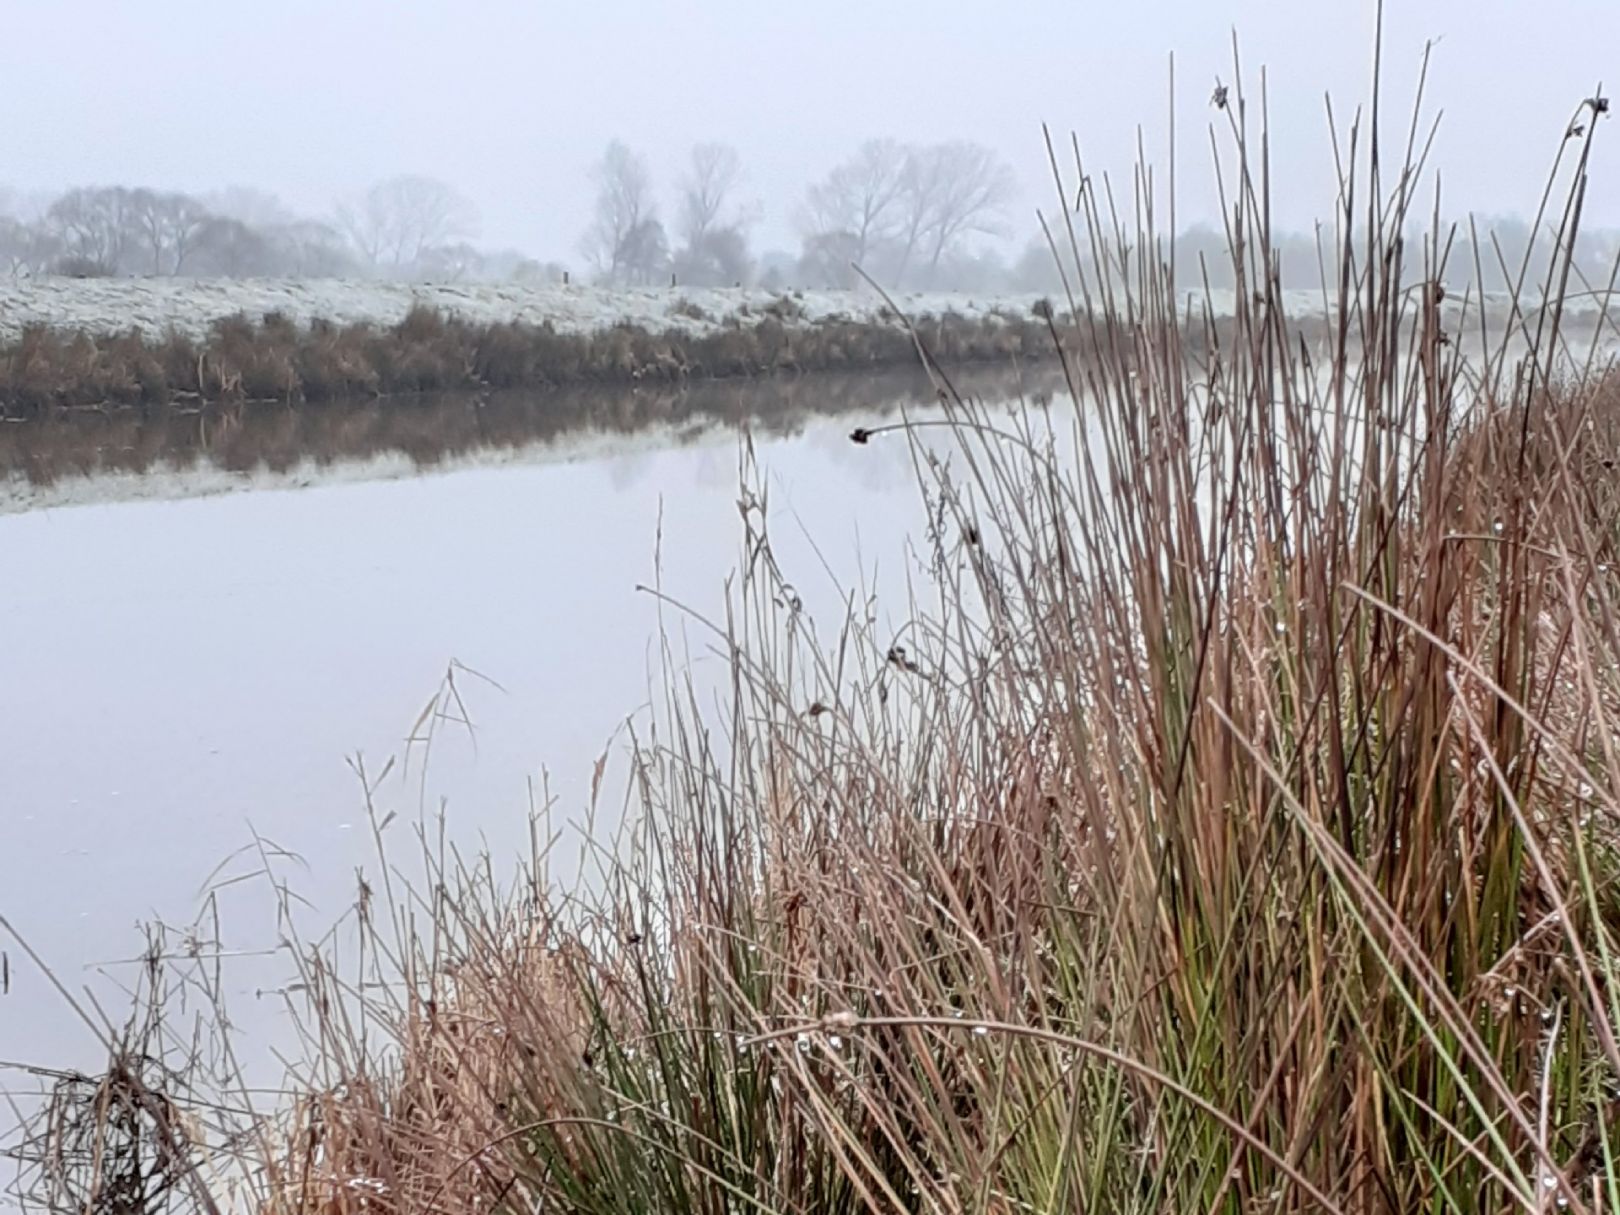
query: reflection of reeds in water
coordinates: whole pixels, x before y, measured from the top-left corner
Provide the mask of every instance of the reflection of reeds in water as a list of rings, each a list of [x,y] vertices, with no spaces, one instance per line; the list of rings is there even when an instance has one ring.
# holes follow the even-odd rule
[[[814,417],[862,411],[876,415],[900,406],[935,402],[935,388],[920,370],[708,381],[637,388],[576,387],[539,393],[519,390],[419,394],[394,398],[335,401],[313,409],[250,401],[191,409],[63,410],[33,421],[0,426],[0,479],[20,477],[40,486],[66,477],[204,466],[242,472],[264,469],[280,473],[305,463],[324,465],[398,454],[424,466],[475,453],[515,449],[581,432],[631,434],[650,427],[687,423],[750,424],[765,433],[786,433]],[[1018,375],[1002,367],[965,370],[965,381],[985,396],[1006,397],[1058,388],[1061,374],[1049,363]]]
[[[394,326],[318,322],[302,327],[282,314],[222,319],[200,340],[182,334],[102,336],[35,325],[0,350],[0,417],[32,418],[65,408],[259,401],[305,403],[407,393],[602,384],[675,383],[819,371],[845,371],[915,365],[915,342],[896,316],[879,322],[829,318],[808,322],[786,298],[775,306],[699,331],[671,329],[659,333],[626,323],[593,333],[560,333],[548,325],[473,322],[418,306]],[[951,313],[918,319],[934,357],[947,364],[1044,358],[1050,354],[1049,315],[994,312],[973,316]]]
[[[152,930],[132,998],[136,1010],[120,1030],[96,1023],[87,1005],[77,1003],[61,988],[78,1018],[107,1048],[106,1070],[96,1074],[49,1068],[32,1069],[45,1086],[43,1099],[18,1140],[9,1144],[6,1156],[18,1172],[11,1196],[23,1198],[25,1210],[37,1199],[42,1209],[136,1215],[173,1210],[218,1215],[220,1208],[192,1153],[198,1130],[212,1116],[207,1102],[196,1102],[190,1084],[206,1067],[206,1059],[169,1038],[163,931]],[[0,936],[10,936],[10,924],[0,915]]]

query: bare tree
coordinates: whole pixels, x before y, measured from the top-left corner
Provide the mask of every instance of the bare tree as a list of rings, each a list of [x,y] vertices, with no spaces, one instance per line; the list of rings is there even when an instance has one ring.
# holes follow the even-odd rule
[[[666,233],[661,222],[655,218],[646,218],[627,232],[621,244],[618,260],[622,282],[633,285],[648,285],[662,280],[669,271],[670,255]]]
[[[737,224],[725,224],[711,228],[694,243],[689,243],[674,254],[671,267],[673,274],[681,283],[697,286],[723,286],[750,282],[753,277],[753,261],[746,232]]]
[[[218,207],[183,193],[118,187],[72,189],[53,200],[37,223],[0,219],[0,273],[52,272],[80,276],[135,274],[238,277],[275,275],[336,277],[356,273],[357,267],[343,234],[332,225],[299,219],[270,194],[237,188],[211,197]],[[391,195],[378,189],[376,214],[384,219],[373,232],[395,243],[372,245],[388,268],[416,262],[442,273],[447,262],[467,263],[465,249],[441,256],[434,238],[464,222],[452,191],[449,202],[407,189]]]
[[[210,217],[206,207],[186,194],[137,189],[128,192],[127,217],[130,228],[130,245],[141,247],[141,268],[154,276],[181,274],[199,231]]]
[[[804,235],[801,272],[833,285],[848,286],[855,280],[847,262],[899,285],[920,266],[931,281],[938,278],[942,266],[959,257],[968,236],[998,233],[1002,214],[1012,195],[1011,171],[989,148],[962,140],[914,148],[891,140],[870,140],[808,191],[800,225]]]
[[[942,260],[973,234],[998,235],[1004,211],[1013,194],[1012,172],[990,148],[966,141],[953,141],[910,150],[902,179],[901,196],[906,218],[904,242],[896,282],[902,282],[916,259],[921,259],[931,283],[936,278]]]
[[[216,277],[237,278],[275,275],[282,272],[276,249],[263,232],[238,219],[212,215],[198,228],[185,269],[185,273],[198,277]]]
[[[848,262],[881,274],[883,268],[872,263],[885,259],[902,229],[902,204],[908,157],[906,148],[892,139],[875,139],[864,142],[853,157],[833,168],[825,179],[808,189],[801,225],[804,230],[806,261],[819,263],[834,285],[851,285],[853,279]],[[845,261],[842,266],[828,258]]]
[[[0,271],[15,276],[33,276],[45,273],[61,257],[61,246],[52,233],[40,224],[27,222],[8,215],[0,215]]]
[[[117,274],[127,269],[127,254],[132,228],[130,216],[130,190],[120,187],[83,187],[69,190],[52,203],[46,213],[47,226],[60,242],[62,262],[71,265],[77,274]]]
[[[748,248],[747,228],[753,216],[733,205],[735,193],[742,180],[741,161],[734,149],[725,144],[705,143],[692,148],[691,163],[680,187],[679,230],[683,245],[674,258],[674,270],[679,280],[697,285],[723,285],[751,278],[751,259]]]
[[[24,190],[6,186],[0,188],[0,214],[28,223],[37,225],[42,222],[49,205],[55,198],[53,194],[35,189]]]
[[[476,209],[451,186],[435,178],[418,175],[402,175],[375,184],[358,203],[338,208],[338,227],[346,235],[361,260],[376,272],[398,275],[419,266],[429,250],[474,234],[477,227]]]
[[[233,217],[214,215],[200,227],[182,273],[197,277],[344,277],[357,269],[341,234],[327,224],[304,220],[257,225]]]
[[[317,220],[295,220],[264,230],[275,250],[280,268],[277,273],[306,277],[342,277],[356,273],[355,259],[341,232],[332,225]]]
[[[855,266],[867,267],[866,259],[862,257],[854,234],[842,229],[805,236],[796,268],[799,280],[811,285],[833,286],[846,289],[856,284]]]
[[[692,149],[690,166],[682,181],[678,234],[687,246],[699,246],[710,231],[722,224],[722,215],[742,179],[741,162],[736,150],[728,145],[717,143],[700,143]],[[741,225],[741,216],[729,221]]]
[[[592,173],[597,190],[593,219],[582,240],[580,249],[602,280],[611,283],[648,280],[656,256],[667,256],[667,244],[661,223],[657,220],[650,175],[644,160],[621,141],[611,141]]]
[[[426,276],[434,280],[448,282],[475,281],[486,277],[486,259],[482,252],[466,241],[452,244],[434,246],[424,254],[421,267]]]

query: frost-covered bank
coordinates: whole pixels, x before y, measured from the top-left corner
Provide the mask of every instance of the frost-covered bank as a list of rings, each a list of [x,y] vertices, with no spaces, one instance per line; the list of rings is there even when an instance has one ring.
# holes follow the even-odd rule
[[[135,328],[152,335],[173,332],[195,339],[206,337],[214,323],[239,314],[255,319],[274,312],[302,325],[321,320],[336,325],[368,324],[383,327],[399,323],[414,307],[443,311],[474,324],[548,325],[564,335],[594,333],[620,325],[699,334],[772,316],[799,327],[834,321],[880,322],[886,316],[886,304],[874,291],[769,291],[756,289],[652,288],[605,288],[562,285],[385,283],[351,280],[248,279],[236,280],[40,278],[0,280],[0,339],[15,339],[31,324],[111,336]],[[895,303],[909,315],[936,316],[952,313],[971,319],[1028,315],[1038,296],[994,296],[941,293],[912,293],[895,296]]]
[[[942,364],[1046,357],[1051,351],[1048,310],[1037,297],[980,300],[963,296],[907,296],[893,309],[875,293],[646,290],[500,286],[455,287],[335,282],[120,280],[44,280],[0,285],[0,413],[27,418],[65,407],[271,400],[293,403],[413,392],[696,380],[915,365],[912,325]]]
[[[622,288],[504,283],[430,284],[324,279],[142,279],[0,278],[0,341],[17,339],[31,325],[110,336],[136,329],[150,336],[172,333],[199,340],[207,337],[217,322],[240,315],[255,320],[272,313],[304,326],[319,320],[338,327],[360,324],[385,327],[400,323],[415,307],[445,312],[472,324],[549,326],[560,334],[592,334],[618,326],[700,335],[774,318],[790,328],[811,328],[830,323],[888,324],[894,320],[887,304],[874,290],[787,290],[676,287]],[[1029,318],[1040,294],[895,293],[894,306],[910,317],[956,316],[978,322]],[[1319,288],[1279,293],[1287,313],[1299,318],[1322,314],[1325,301]],[[1601,310],[1601,298],[1583,293],[1565,301],[1566,314],[1578,321],[1594,319]],[[1233,313],[1232,292],[1216,289],[1207,301],[1217,317]],[[1452,285],[1443,307],[1450,320],[1460,320],[1466,295]],[[1488,310],[1497,315],[1507,312],[1507,297],[1485,297]],[[1202,288],[1184,297],[1196,309],[1204,305]]]
[[[420,392],[654,383],[912,366],[917,360],[911,325],[942,366],[1051,357],[1053,305],[1041,297],[905,294],[889,302],[876,292],[658,288],[629,289],[503,284],[433,285],[324,280],[41,279],[0,282],[0,417],[29,418],[64,408],[277,400],[289,404]],[[1325,334],[1330,304],[1319,291],[1278,292],[1281,309],[1303,336]],[[1206,315],[1224,328],[1237,312],[1230,292],[1183,295],[1177,307],[1189,320]],[[1477,332],[1478,297],[1447,293],[1441,323],[1459,336]],[[1566,302],[1565,327],[1593,326],[1603,317],[1596,300],[1585,297]],[[1489,328],[1500,334],[1513,311],[1503,301],[1485,300]],[[1054,310],[1060,332],[1071,317],[1066,299]],[[1612,316],[1592,333],[1615,333]],[[1512,330],[1527,330],[1522,304]]]

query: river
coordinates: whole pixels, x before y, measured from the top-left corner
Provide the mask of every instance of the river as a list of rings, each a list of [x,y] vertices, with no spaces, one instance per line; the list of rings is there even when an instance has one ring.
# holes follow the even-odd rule
[[[444,811],[455,846],[511,858],[528,845],[528,807],[550,795],[559,881],[579,852],[597,758],[610,757],[595,831],[616,819],[626,722],[646,713],[656,675],[657,602],[641,587],[654,582],[693,611],[719,614],[740,550],[739,481],[744,419],[753,435],[778,555],[810,613],[836,622],[851,590],[897,587],[921,562],[906,543],[925,523],[905,437],[851,444],[849,430],[930,406],[927,383],[903,377],[726,387],[708,401],[576,400],[567,428],[546,398],[363,404],[314,412],[271,406],[235,418],[102,416],[0,432],[0,680],[6,711],[0,739],[0,911],[73,994],[88,986],[116,1022],[144,942],[138,924],[166,923],[171,947],[218,957],[234,1023],[259,1050],[279,1037],[287,966],[264,859],[295,895],[304,925],[334,922],[354,901],[359,872],[374,881],[379,863],[359,771],[375,780],[375,812],[395,860],[415,855],[414,826]],[[0,1005],[0,1060],[94,1068],[102,1056],[95,1036],[15,940],[0,940],[8,974]],[[451,674],[473,728],[440,717],[430,752],[406,741]],[[700,628],[667,609],[678,651],[715,668]],[[968,385],[986,397],[1052,388],[1002,376]],[[903,601],[879,602],[879,627],[900,627]],[[26,1092],[33,1080],[0,1070],[0,1086]]]

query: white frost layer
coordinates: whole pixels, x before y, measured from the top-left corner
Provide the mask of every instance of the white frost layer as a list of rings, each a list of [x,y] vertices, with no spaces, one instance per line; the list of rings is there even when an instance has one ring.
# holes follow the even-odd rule
[[[884,302],[873,289],[772,292],[756,289],[655,288],[613,289],[585,286],[498,284],[421,284],[336,280],[75,279],[46,277],[34,279],[0,278],[0,340],[14,337],[31,323],[107,335],[135,329],[154,335],[170,330],[200,338],[216,320],[241,313],[255,319],[277,311],[303,324],[318,319],[338,323],[393,324],[417,304],[452,313],[473,322],[550,322],[559,332],[590,333],[625,322],[656,331],[672,328],[701,333],[733,319],[747,324],[762,318],[774,304],[788,324],[809,325],[832,319],[881,321]],[[914,317],[955,313],[975,319],[990,316],[1029,318],[1039,294],[896,293],[899,309]],[[1320,314],[1324,303],[1319,289],[1284,292],[1284,304],[1293,316]],[[1231,314],[1232,293],[1217,290],[1212,301],[1217,315]],[[1596,312],[1597,304],[1589,299],[1571,301],[1573,312]],[[1196,296],[1190,302],[1195,316],[1204,303]],[[1455,294],[1447,300],[1448,312],[1459,302]]]
[[[733,317],[746,323],[786,297],[789,323],[812,323],[838,318],[875,322],[885,304],[873,290],[784,293],[750,289],[656,288],[625,289],[507,284],[412,284],[338,280],[0,279],[0,337],[13,337],[31,323],[102,334],[139,329],[152,335],[171,330],[201,337],[216,320],[240,313],[254,319],[278,311],[301,323],[319,319],[341,324],[361,322],[383,325],[399,322],[414,305],[425,305],[479,323],[510,321],[551,324],[560,332],[589,333],[627,322],[653,330],[677,328],[701,333]],[[1027,317],[1039,295],[1010,296],[911,293],[895,296],[897,306],[911,315],[937,315],[952,311],[973,317],[997,313]]]

